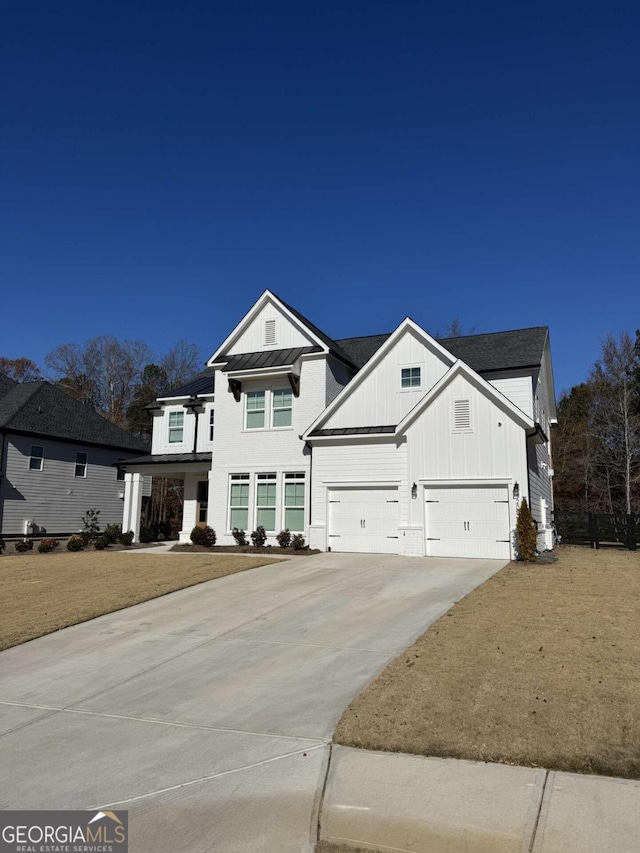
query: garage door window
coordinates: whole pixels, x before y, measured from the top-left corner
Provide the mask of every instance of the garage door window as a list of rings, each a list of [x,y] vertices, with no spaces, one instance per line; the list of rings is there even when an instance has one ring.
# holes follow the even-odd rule
[[[304,473],[286,473],[284,481],[284,527],[294,532],[302,532],[304,529],[305,505],[305,477]]]
[[[260,526],[264,527],[266,531],[275,532],[276,522],[276,504],[277,478],[275,473],[257,474],[256,501],[256,527]]]

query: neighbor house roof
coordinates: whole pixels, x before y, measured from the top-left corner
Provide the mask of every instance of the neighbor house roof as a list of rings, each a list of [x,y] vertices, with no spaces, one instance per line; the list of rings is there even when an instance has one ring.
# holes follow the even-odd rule
[[[14,387],[17,383],[12,379],[0,372],[0,398]]]
[[[23,433],[78,443],[104,446],[125,450],[142,451],[147,447],[144,442],[108,421],[93,410],[46,381],[37,381],[25,383],[16,383],[0,397],[0,431]]]

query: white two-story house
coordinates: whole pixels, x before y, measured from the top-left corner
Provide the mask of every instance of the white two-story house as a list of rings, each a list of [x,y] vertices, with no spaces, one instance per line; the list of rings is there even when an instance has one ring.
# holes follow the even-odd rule
[[[281,528],[302,534],[311,547],[344,551],[463,557],[511,558],[515,555],[515,526],[518,504],[526,496],[539,527],[539,548],[551,547],[553,499],[549,428],[557,416],[547,327],[437,340],[408,318],[391,334],[333,340],[272,293],[267,290],[213,354],[202,378],[156,401],[151,455],[127,462],[124,528],[138,530],[142,475],[159,474],[185,478],[185,497],[181,541],[188,541],[193,526],[207,523],[216,530],[220,544],[232,544],[234,527],[250,532],[263,525],[272,542]]]

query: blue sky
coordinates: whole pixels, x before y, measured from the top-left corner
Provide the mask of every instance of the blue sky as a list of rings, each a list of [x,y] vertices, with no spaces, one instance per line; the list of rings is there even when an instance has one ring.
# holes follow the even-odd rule
[[[0,162],[2,169],[0,237],[2,296],[1,355],[42,360],[55,345],[106,333],[145,340],[159,350],[183,337],[198,343],[207,357],[265,288],[272,289],[335,338],[389,331],[407,314],[433,333],[455,318],[481,332],[543,324],[550,325],[557,389],[564,389],[584,378],[605,335],[639,327],[640,196],[639,83],[640,8],[637,3],[535,3],[324,2],[319,3],[111,0],[104,3],[14,1],[4,12],[0,65],[3,93]]]

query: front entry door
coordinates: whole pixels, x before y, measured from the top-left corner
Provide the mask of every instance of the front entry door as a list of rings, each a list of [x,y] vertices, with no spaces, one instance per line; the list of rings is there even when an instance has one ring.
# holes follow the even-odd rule
[[[197,487],[196,525],[200,527],[205,527],[207,523],[208,497],[208,480],[203,481],[198,481]]]

